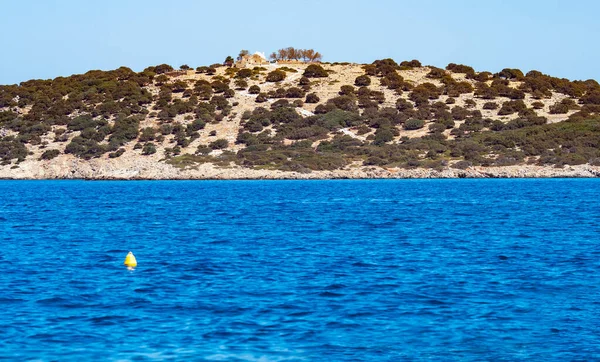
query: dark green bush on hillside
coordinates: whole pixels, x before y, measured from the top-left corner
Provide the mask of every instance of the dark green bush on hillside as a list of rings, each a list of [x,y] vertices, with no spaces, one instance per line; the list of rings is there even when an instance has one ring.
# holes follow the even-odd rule
[[[467,77],[473,77],[475,76],[475,72],[473,68],[472,67],[460,64],[451,63],[445,68],[455,73],[462,73],[467,75]]]
[[[267,74],[266,81],[271,82],[279,82],[285,79],[286,78],[286,74],[284,71],[278,70],[274,70]]]
[[[494,102],[487,102],[483,105],[483,109],[488,110],[493,110],[498,109],[498,104]]]
[[[28,151],[25,145],[17,140],[11,136],[7,136],[9,137],[0,138],[0,156],[1,164],[8,164],[15,159],[19,162],[24,161],[27,156]]]
[[[390,128],[386,127],[384,128],[378,128],[375,133],[375,138],[373,142],[374,145],[382,145],[393,140],[394,136],[393,132]]]
[[[365,75],[359,75],[355,80],[355,85],[361,87],[365,86],[369,86],[371,84],[371,80],[369,76]]]
[[[147,142],[149,143],[145,143],[142,149],[142,155],[149,155],[153,154],[157,152],[155,144],[151,142]]]
[[[432,66],[430,71],[426,76],[427,78],[434,79],[440,79],[446,76],[448,76],[447,75],[446,71],[440,68],[433,67]]]
[[[508,115],[516,113],[524,110],[527,108],[525,104],[522,100],[512,100],[514,101],[510,101],[504,102],[502,106],[498,112],[498,115]]]
[[[53,150],[47,150],[43,152],[40,158],[40,160],[50,160],[60,155],[60,151],[56,149],[51,149]]]
[[[404,124],[404,128],[407,130],[415,130],[420,129],[424,127],[425,123],[423,120],[413,119],[408,119]]]
[[[321,66],[317,64],[310,64],[305,70],[303,74],[303,76],[308,78],[323,77],[328,77],[328,74],[326,70]]]
[[[156,66],[147,68],[147,70],[149,70],[157,74],[161,74],[169,72],[171,72],[175,69],[173,67],[167,64],[162,64]]]
[[[498,77],[503,79],[514,80],[520,80],[524,78],[524,75],[522,71],[518,69],[505,68],[497,74]]]
[[[412,60],[410,61],[402,61],[400,64],[401,67],[409,67],[413,68],[416,67],[420,67],[422,66],[420,61],[416,60]]]
[[[342,85],[338,94],[341,95],[351,95],[355,94],[355,89],[353,86],[349,85]]]
[[[225,139],[217,139],[209,144],[209,147],[214,150],[219,149],[224,149],[228,147],[229,146],[229,142]]]
[[[308,103],[317,103],[321,100],[320,99],[315,93],[311,93],[307,94],[305,102]]]
[[[257,85],[253,85],[248,89],[248,93],[251,94],[259,94],[261,90],[259,86]]]

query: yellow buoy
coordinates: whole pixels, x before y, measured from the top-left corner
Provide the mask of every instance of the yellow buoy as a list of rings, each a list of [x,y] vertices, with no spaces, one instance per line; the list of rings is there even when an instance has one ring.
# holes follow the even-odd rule
[[[136,267],[137,265],[137,261],[133,253],[131,252],[129,252],[126,257],[124,262],[124,266],[125,265],[129,267]]]

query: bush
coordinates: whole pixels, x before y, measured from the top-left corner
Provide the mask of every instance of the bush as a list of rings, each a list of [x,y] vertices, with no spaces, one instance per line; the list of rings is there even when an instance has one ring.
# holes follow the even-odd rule
[[[117,151],[113,152],[112,152],[108,154],[109,158],[117,158],[121,156],[121,155],[125,153],[125,149],[123,148],[119,148]]]
[[[157,152],[156,147],[153,142],[147,142],[149,143],[145,143],[142,149],[142,155],[149,155],[153,154]]]
[[[237,78],[248,78],[252,76],[253,74],[252,70],[245,68],[239,70],[236,75]]]
[[[569,107],[565,104],[561,102],[559,102],[549,107],[549,113],[552,114],[564,114],[568,113],[569,109]]]
[[[460,64],[451,63],[445,68],[455,73],[461,73],[465,74],[469,77],[473,77],[475,76],[475,72],[473,68],[472,67]]]
[[[522,100],[513,100],[515,101],[510,101],[504,102],[502,106],[498,112],[498,115],[508,115],[516,113],[524,110],[527,108],[525,104]]]
[[[408,67],[412,68],[416,67],[420,67],[422,66],[420,61],[416,60],[412,60],[410,61],[402,61],[400,64],[401,67]]]
[[[298,85],[302,86],[306,86],[310,85],[311,82],[310,79],[304,76],[302,77],[301,77],[298,83]]]
[[[307,94],[305,102],[308,103],[317,103],[321,100],[320,99],[315,93],[311,93]]]
[[[251,94],[259,94],[261,90],[259,86],[257,85],[253,85],[248,89],[248,93]]]
[[[488,110],[494,110],[499,108],[498,104],[494,102],[487,102],[483,104],[483,109]]]
[[[446,129],[446,125],[441,123],[433,123],[429,125],[429,131],[433,133],[441,133],[445,131]]]
[[[444,70],[440,68],[432,67],[430,71],[426,76],[427,78],[434,79],[440,79],[446,76],[448,74]]]
[[[404,129],[407,130],[415,130],[420,129],[424,127],[425,123],[423,120],[412,119],[408,119],[404,124]]]
[[[209,144],[209,147],[214,150],[220,149],[224,149],[228,147],[229,143],[226,139],[217,139]]]
[[[321,66],[317,64],[310,64],[306,69],[303,75],[303,76],[308,78],[323,77],[327,77],[328,75],[327,71]]]
[[[537,101],[532,103],[532,107],[537,110],[545,108],[544,107],[544,103],[542,102]]]
[[[359,75],[355,80],[355,85],[361,87],[365,86],[369,86],[371,84],[371,80],[369,76],[365,75]]]
[[[392,141],[394,137],[394,135],[393,131],[389,128],[385,127],[386,128],[378,128],[375,133],[375,138],[373,142],[373,144],[377,145],[381,145],[386,143]]]
[[[267,101],[268,100],[267,95],[266,93],[259,93],[255,100],[256,103],[263,103]]]
[[[51,149],[53,150],[47,150],[43,152],[40,158],[40,160],[50,160],[56,157],[60,154],[60,151],[56,149]]]
[[[266,81],[271,82],[278,82],[282,81],[286,78],[286,74],[284,71],[278,70],[274,70],[267,74]]]
[[[522,71],[518,69],[505,68],[500,72],[496,75],[500,78],[511,80],[520,80],[524,78],[524,75]]]
[[[355,94],[355,89],[353,86],[349,85],[342,85],[338,94],[341,95],[351,95]]]
[[[303,97],[304,93],[303,92],[300,88],[295,87],[291,87],[286,91],[285,96],[287,98],[299,98]]]

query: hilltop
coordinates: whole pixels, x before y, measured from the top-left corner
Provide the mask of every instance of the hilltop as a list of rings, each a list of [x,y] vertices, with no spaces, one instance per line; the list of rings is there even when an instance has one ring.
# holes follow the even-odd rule
[[[406,177],[513,177],[600,176],[600,85],[594,80],[574,81],[549,76],[537,71],[523,72],[517,69],[504,69],[496,73],[477,71],[466,65],[450,64],[444,69],[423,65],[418,61],[377,60],[370,64],[312,62],[300,56],[284,58],[275,53],[273,62],[242,54],[236,63],[230,56],[224,63],[192,68],[186,65],[177,70],[166,64],[150,67],[139,73],[125,67],[110,71],[91,71],[84,74],[47,80],[30,80],[17,85],[0,85],[0,178],[89,178],[93,179],[182,178],[319,178]]]

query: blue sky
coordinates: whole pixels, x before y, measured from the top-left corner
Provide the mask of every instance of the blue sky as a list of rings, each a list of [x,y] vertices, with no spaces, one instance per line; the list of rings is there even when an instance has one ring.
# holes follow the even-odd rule
[[[222,62],[226,55],[236,55],[240,49],[269,52],[283,47],[314,48],[324,55],[324,61],[370,62],[387,57],[397,60],[418,59],[425,64],[444,67],[451,62],[471,65],[477,70],[498,71],[506,67],[528,70],[535,69],[551,75],[575,79],[600,79],[599,56],[600,23],[595,18],[600,12],[600,2],[583,0],[450,0],[301,0],[291,1],[253,0],[205,1],[110,0],[96,1],[66,0],[21,0],[3,2],[0,17],[0,84],[11,84],[30,79],[50,78],[84,72],[91,69],[110,69],[126,66],[138,71],[150,65],[167,63],[177,67],[182,64],[196,66]]]

